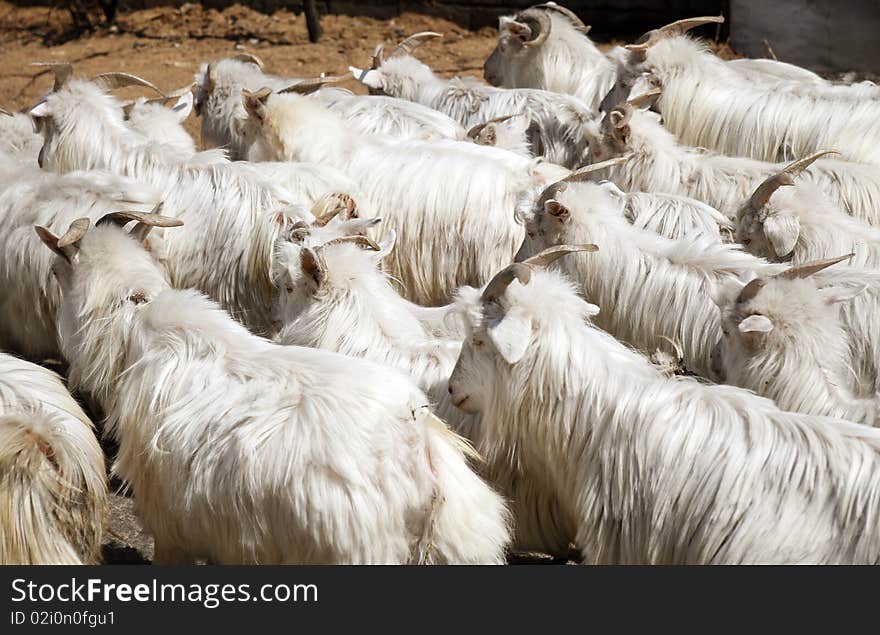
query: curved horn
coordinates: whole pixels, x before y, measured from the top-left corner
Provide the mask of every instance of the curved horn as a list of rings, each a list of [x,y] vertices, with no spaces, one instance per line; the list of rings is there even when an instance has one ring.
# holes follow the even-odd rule
[[[580,168],[560,180],[566,182],[581,182],[587,180],[590,174],[605,169],[625,164],[630,159],[628,155],[610,159]]]
[[[521,264],[527,265],[536,268],[544,268],[563,256],[570,253],[581,252],[594,252],[599,250],[598,246],[594,244],[581,244],[577,245],[561,245],[550,247],[531,257],[524,260]]]
[[[754,298],[763,287],[765,286],[766,282],[759,278],[755,278],[748,283],[740,292],[736,301],[737,304],[744,303]]]
[[[257,56],[253,54],[249,53],[241,53],[232,57],[231,59],[247,63],[251,63],[257,65],[261,70],[264,68],[264,64],[262,60]]]
[[[373,251],[381,251],[381,247],[377,243],[365,236],[359,235],[355,235],[351,236],[347,236],[335,238],[323,244],[324,248],[334,245],[347,243],[351,243],[360,246],[366,247]]]
[[[106,214],[97,221],[96,226],[100,226],[107,223],[113,223],[120,226],[124,226],[131,221],[136,221],[152,227],[178,227],[184,224],[182,220],[171,217],[164,216],[154,212],[150,213],[145,213],[129,211],[119,211]]]
[[[94,77],[90,80],[104,90],[111,91],[116,89],[134,85],[143,86],[151,89],[160,95],[165,96],[162,90],[150,82],[144,79],[129,73],[121,72],[102,73]]]
[[[73,68],[71,64],[67,62],[35,62],[30,65],[50,68],[54,75],[54,80],[53,91],[56,92],[65,86],[73,75]]]
[[[502,295],[513,281],[515,279],[524,285],[530,281],[532,273],[532,269],[528,266],[521,263],[516,263],[507,267],[493,277],[484,290],[481,299],[485,303],[496,299]]]
[[[662,94],[662,88],[656,87],[634,97],[627,99],[626,103],[637,108],[641,106],[652,97]]]
[[[637,43],[625,46],[625,49],[636,52],[645,52],[659,41],[677,36],[683,35],[690,30],[699,26],[712,23],[720,24],[725,21],[724,16],[706,16],[704,17],[690,18],[676,21],[649,32],[642,36]]]
[[[419,32],[409,36],[395,47],[389,57],[393,57],[402,54],[411,56],[415,49],[431,39],[442,38],[442,34],[430,31]]]
[[[501,123],[519,115],[519,113],[496,117],[482,123],[476,125],[467,131],[466,136],[469,138],[476,138],[485,127],[493,123]]]
[[[5,110],[7,109],[0,108],[0,115],[10,116],[10,117],[14,116],[12,112]]]
[[[376,69],[380,68],[385,61],[384,44],[380,42],[374,49],[371,61],[371,69]]]
[[[278,91],[279,94],[284,93],[295,93],[305,95],[309,94],[317,90],[326,84],[337,83],[351,77],[345,74],[344,76],[329,76],[307,79],[301,81]]]
[[[342,205],[335,208],[316,218],[312,225],[316,227],[324,227],[332,220],[342,212],[346,210],[346,206]]]
[[[547,12],[530,8],[518,14],[516,18],[526,23],[530,27],[533,38],[522,43],[524,47],[535,47],[544,43],[549,35],[552,27],[551,21]]]
[[[246,98],[254,98],[262,102],[263,102],[272,94],[272,90],[268,87],[264,87],[259,90],[255,92],[251,92],[250,90],[246,89],[242,89],[242,96]]]
[[[794,178],[789,174],[785,172],[780,172],[768,178],[758,186],[748,201],[748,205],[753,209],[758,210],[764,207],[769,201],[772,196],[780,187],[794,185]]]
[[[83,238],[90,225],[90,220],[87,218],[80,218],[73,221],[65,234],[60,237],[57,242],[58,249],[61,249],[77,242]]]
[[[778,274],[773,277],[783,279],[790,279],[805,278],[833,265],[853,257],[854,253],[849,254],[829,259],[814,261],[789,269]]]
[[[820,151],[798,160],[792,162],[783,168],[783,172],[796,175],[808,167],[821,157],[832,154],[840,154],[840,152],[833,150],[826,150],[824,151]]]
[[[530,8],[539,9],[545,9],[550,11],[554,11],[568,18],[574,28],[586,35],[590,32],[591,26],[584,24],[582,20],[573,12],[569,9],[559,5],[554,2],[541,3]]]

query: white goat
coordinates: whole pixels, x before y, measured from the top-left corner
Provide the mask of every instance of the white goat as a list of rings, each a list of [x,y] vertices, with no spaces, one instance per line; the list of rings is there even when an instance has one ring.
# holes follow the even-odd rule
[[[25,113],[10,113],[0,110],[0,160],[5,171],[7,165],[12,168],[24,166],[37,167],[37,159],[42,142],[42,138],[34,129],[33,120]]]
[[[857,219],[842,213],[815,185],[799,184],[796,191],[779,187],[795,185],[793,174],[782,172],[770,177],[759,186],[739,211],[737,225],[737,240],[753,254],[775,261],[787,261],[797,265],[850,252],[855,255],[848,263],[880,269],[880,229],[872,227]]]
[[[454,398],[467,412],[480,412],[483,438],[480,448],[487,456],[524,464],[544,477],[539,486],[558,499],[578,530],[575,543],[590,564],[880,563],[880,518],[874,502],[880,494],[880,431],[850,422],[780,411],[772,402],[741,389],[703,384],[690,378],[667,378],[643,357],[587,322],[599,309],[579,299],[571,282],[521,263],[502,271],[484,290],[462,289],[459,302],[471,329],[449,384]]]
[[[860,396],[852,390],[853,372],[848,333],[840,318],[839,303],[853,300],[862,290],[818,285],[807,276],[842,259],[838,258],[807,264],[768,279],[755,278],[728,300],[723,308],[723,337],[719,345],[718,358],[721,374],[727,382],[749,389],[774,400],[784,410],[837,417],[874,426],[880,425],[880,403],[876,393],[869,397]]]
[[[201,129],[202,141],[207,145],[226,149],[232,159],[246,159],[250,142],[241,133],[237,122],[246,116],[240,94],[246,89],[255,92],[263,88],[281,91],[286,89],[307,91],[317,88],[322,80],[314,81],[273,76],[262,72],[262,62],[250,54],[203,65],[196,77],[195,102],[196,114],[202,117]],[[336,112],[363,134],[384,134],[405,139],[463,139],[466,133],[455,121],[432,109],[393,98],[356,95],[338,88],[325,88],[312,93],[310,97],[317,100]]]
[[[99,562],[107,494],[107,485],[103,454],[94,433],[93,425],[54,372],[0,352],[0,513],[0,564],[95,564]]]
[[[761,274],[778,272],[786,266],[770,264],[742,251],[737,246],[718,243],[717,238],[708,236],[671,240],[633,226],[621,213],[617,189],[612,183],[587,188],[563,183],[549,188],[541,197],[526,222],[527,237],[516,259],[521,259],[546,248],[565,243],[596,243],[601,250],[588,258],[567,259],[560,263],[581,286],[586,298],[609,307],[596,318],[596,324],[621,340],[649,354],[668,347],[670,341],[681,347],[685,369],[705,377],[711,377],[711,353],[721,334],[719,311],[713,300],[721,284],[751,271]]]
[[[591,112],[597,112],[600,102],[616,81],[618,64],[613,57],[604,55],[586,35],[589,29],[573,13],[553,3],[547,3],[529,8],[511,17],[505,15],[499,19],[499,42],[484,64],[484,77],[491,84],[508,88],[531,88],[572,95],[581,100]]]
[[[818,152],[787,165],[765,162],[739,157],[731,157],[679,144],[673,135],[660,124],[655,113],[635,109],[628,104],[622,104],[611,111],[601,125],[601,132],[590,140],[590,153],[596,162],[618,156],[628,156],[628,162],[611,169],[609,178],[625,189],[686,195],[704,202],[719,210],[733,221],[745,198],[765,179],[780,172],[803,173],[803,181],[815,184],[847,213],[870,224],[880,224],[880,171],[875,166],[829,159],[816,160],[829,151]]]
[[[192,290],[173,290],[139,242],[113,226],[86,231],[87,220],[76,222],[61,239],[40,228],[41,239],[58,255],[55,262],[62,288],[61,338],[73,385],[95,396],[108,416],[108,433],[120,444],[115,470],[134,490],[136,509],[156,541],[156,563],[184,563],[200,557],[219,563],[502,563],[509,534],[504,501],[467,467],[464,442],[429,411],[426,397],[409,378],[390,368],[328,352],[273,344],[246,331],[214,303]]]
[[[60,86],[32,111],[46,138],[41,154],[45,167],[62,172],[83,169],[104,169],[151,184],[161,192],[164,210],[186,220],[185,229],[171,234],[166,241],[167,272],[176,287],[197,287],[219,302],[247,326],[260,333],[271,333],[273,327],[270,315],[272,286],[270,279],[271,261],[275,244],[290,215],[295,220],[313,221],[309,210],[319,194],[343,193],[359,199],[352,182],[334,171],[294,163],[259,166],[237,164],[190,165],[132,139],[117,102],[92,82],[72,80]],[[299,190],[295,193],[277,185],[282,171]],[[349,187],[327,191],[324,186],[341,178]]]
[[[361,184],[364,199],[374,209],[381,209],[385,228],[397,231],[398,247],[386,262],[391,275],[401,281],[406,298],[423,305],[445,304],[456,287],[469,281],[483,281],[512,258],[523,237],[523,228],[514,215],[518,203],[537,184],[532,162],[507,152],[467,144],[448,142],[389,141],[363,137],[348,130],[340,117],[313,101],[294,94],[274,94],[267,90],[256,94],[245,93],[245,104],[250,116],[247,123],[259,140],[251,146],[251,160],[309,161],[336,167]],[[497,161],[494,152],[502,155]]]
[[[281,268],[276,283],[287,291],[280,296],[279,319],[284,325],[276,339],[279,343],[314,347],[354,356],[389,365],[410,375],[427,394],[436,413],[456,431],[478,446],[480,430],[477,418],[454,407],[447,388],[449,378],[461,348],[461,338],[458,334],[437,336],[428,329],[411,310],[411,305],[398,294],[387,277],[377,267],[393,247],[393,233],[377,245],[366,239],[355,240],[368,248],[360,249],[348,239],[338,239],[315,249],[301,248],[292,242],[284,244],[276,261]],[[566,558],[574,530],[563,531],[555,525],[558,514],[555,507],[536,496],[530,484],[536,477],[519,470],[512,472],[507,464],[488,463],[482,472],[510,499],[516,530],[516,548],[528,551],[542,551]],[[447,314],[447,323],[457,316]]]
[[[183,123],[189,116],[193,108],[193,94],[188,90],[181,95],[173,106],[167,107],[161,101],[139,98],[125,108],[127,123],[132,129],[152,141],[171,146],[182,155],[189,156],[196,154],[195,142],[183,127]]]
[[[487,121],[516,113],[526,126],[531,155],[544,157],[548,161],[571,168],[580,167],[587,162],[587,142],[583,127],[595,117],[595,113],[576,97],[537,89],[499,89],[467,77],[448,80],[437,77],[429,67],[410,55],[395,55],[399,47],[386,59],[379,49],[374,57],[373,67],[366,70],[350,67],[352,74],[373,91],[419,103],[444,113],[468,129]],[[409,37],[407,41],[421,42],[432,36],[441,37],[437,33],[424,32]],[[415,47],[411,44],[405,51],[409,52]],[[499,147],[507,147],[503,142]]]
[[[60,299],[57,284],[51,272],[51,254],[41,247],[32,227],[37,223],[61,231],[78,217],[87,216],[95,220],[106,214],[122,209],[138,212],[150,212],[160,201],[160,191],[126,178],[98,172],[80,172],[62,175],[34,169],[17,174],[15,181],[0,187],[0,289],[0,350],[8,350],[35,361],[61,356],[57,336],[57,313]],[[148,245],[157,260],[163,262],[167,259],[161,229],[150,236]]]
[[[844,159],[876,164],[880,162],[880,100],[869,98],[840,97],[824,89],[819,91],[785,90],[783,86],[750,81],[722,63],[702,45],[687,38],[662,38],[636,46],[649,47],[642,52],[646,58],[628,72],[646,71],[663,90],[657,105],[666,126],[683,142],[692,146],[709,148],[727,155],[746,157],[767,161],[790,161],[830,147],[839,149]]]

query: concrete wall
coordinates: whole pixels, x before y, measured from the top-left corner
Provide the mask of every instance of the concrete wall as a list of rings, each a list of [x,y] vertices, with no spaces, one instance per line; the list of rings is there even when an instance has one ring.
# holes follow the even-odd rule
[[[880,72],[880,0],[730,0],[731,46],[739,53],[752,57],[765,57],[762,40],[767,39],[779,60],[800,65],[819,72],[846,71]]]

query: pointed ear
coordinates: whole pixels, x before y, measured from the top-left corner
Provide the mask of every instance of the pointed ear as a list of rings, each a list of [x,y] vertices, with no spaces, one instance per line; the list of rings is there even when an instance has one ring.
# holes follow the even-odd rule
[[[358,235],[367,236],[367,230],[377,225],[382,222],[381,218],[375,217],[377,218],[354,218],[349,220],[343,221],[340,225],[339,229],[342,234],[350,236]]]
[[[396,241],[396,231],[392,229],[386,233],[379,242],[380,251],[375,253],[376,258],[380,260],[384,259],[394,248]]]
[[[350,66],[349,69],[355,79],[367,86],[371,88],[378,89],[382,88],[382,85],[380,73],[374,69],[365,70]]]
[[[507,28],[511,34],[523,42],[528,41],[532,35],[532,30],[528,25],[512,20],[507,23]]]
[[[499,321],[488,328],[488,335],[503,358],[510,364],[515,364],[521,359],[525,353],[531,338],[531,321],[524,316],[513,313],[509,313]]]
[[[249,116],[259,121],[263,121],[265,117],[265,110],[266,102],[271,94],[271,90],[265,88],[255,93],[246,89],[242,90],[242,96],[245,109]]]
[[[49,107],[46,101],[42,101],[36,105],[29,111],[29,115],[33,118],[41,118],[50,116],[50,112]]]
[[[800,226],[798,217],[790,214],[774,214],[767,217],[763,223],[763,230],[766,237],[769,241],[778,258],[786,256],[792,252],[799,238]]]
[[[301,250],[300,257],[302,270],[305,276],[314,284],[315,288],[319,288],[326,279],[326,266],[323,260],[316,251],[307,247]]]
[[[562,223],[567,223],[570,219],[570,210],[565,206],[554,199],[552,199],[545,202],[544,207],[544,211],[552,216]]]
[[[631,131],[629,123],[624,123],[624,124],[617,126],[612,127],[611,131],[611,135],[614,140],[622,144],[627,144],[630,136]]]
[[[479,134],[479,141],[480,145],[491,146],[497,146],[497,124],[493,123],[489,123]]]
[[[192,92],[188,91],[181,96],[172,108],[172,109],[177,115],[178,121],[181,123],[185,121],[189,116],[193,109],[194,98]]]
[[[741,321],[738,326],[738,330],[745,335],[761,336],[773,330],[773,325],[770,319],[762,315],[752,315]]]

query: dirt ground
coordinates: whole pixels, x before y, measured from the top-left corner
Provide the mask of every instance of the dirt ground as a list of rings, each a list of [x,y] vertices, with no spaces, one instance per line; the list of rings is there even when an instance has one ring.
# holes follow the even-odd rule
[[[264,60],[267,71],[284,76],[303,77],[346,73],[349,65],[367,66],[374,46],[381,42],[394,43],[415,31],[432,30],[445,34],[443,40],[424,45],[417,54],[443,75],[466,74],[481,75],[482,63],[493,48],[496,32],[488,27],[474,33],[446,20],[410,13],[385,21],[370,18],[328,15],[321,18],[325,34],[317,45],[308,42],[304,16],[282,10],[270,16],[236,4],[222,12],[189,3],[179,8],[161,7],[119,15],[116,26],[70,40],[64,33],[71,23],[65,10],[42,7],[21,8],[0,1],[0,44],[5,62],[0,69],[0,106],[12,111],[32,106],[51,85],[51,74],[29,66],[32,61],[66,61],[74,63],[75,73],[88,76],[107,71],[123,70],[142,76],[168,91],[191,83],[202,62],[220,59],[242,52],[252,52]],[[353,79],[345,84],[350,90],[363,91]],[[189,121],[190,132],[196,133],[197,123],[194,118]]]

